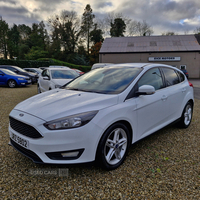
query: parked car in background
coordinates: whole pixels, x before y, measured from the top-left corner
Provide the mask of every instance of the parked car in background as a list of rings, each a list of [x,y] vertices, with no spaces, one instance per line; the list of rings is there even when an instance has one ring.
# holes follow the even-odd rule
[[[75,78],[79,76],[74,70],[66,68],[45,68],[42,73],[38,80],[38,93],[44,92],[53,89],[58,88],[62,86]]]
[[[79,75],[83,75],[85,73],[81,71],[81,70],[73,68],[70,68],[76,71]]]
[[[17,74],[26,76],[30,77],[31,81],[33,84],[36,83],[37,83],[38,77],[38,75],[36,73],[28,72],[21,68],[17,66],[5,65],[0,65],[0,69],[2,69],[2,68],[10,70],[16,73]]]
[[[50,68],[48,67],[39,67],[39,69],[43,70],[47,68]]]
[[[49,68],[66,68],[70,69],[70,68],[66,66],[62,66],[50,65]]]
[[[11,71],[6,69],[0,68],[0,85],[4,85],[9,87],[12,88],[19,86],[25,86],[29,84],[31,84],[31,80],[30,77],[21,75],[19,75]]]
[[[113,63],[97,63],[93,64],[93,65],[91,69],[91,70],[104,67],[107,66],[113,65]]]
[[[75,164],[96,161],[98,165],[108,170],[112,170],[120,166],[125,159],[130,145],[168,125],[176,121],[181,128],[186,128],[191,124],[194,102],[193,87],[182,72],[174,67],[162,64],[140,63],[126,63],[93,70],[73,80],[65,86],[34,96],[17,105],[11,112],[9,117],[10,121],[9,131],[10,137],[10,144],[17,150],[30,158],[35,162],[39,163],[64,164]],[[47,77],[44,73],[42,77]]]
[[[186,69],[181,69],[181,71],[185,74],[188,79],[189,77],[189,75]]]
[[[27,70],[25,71],[30,72],[38,74],[38,76],[42,74],[41,73],[43,70],[39,68],[24,68],[24,70]]]

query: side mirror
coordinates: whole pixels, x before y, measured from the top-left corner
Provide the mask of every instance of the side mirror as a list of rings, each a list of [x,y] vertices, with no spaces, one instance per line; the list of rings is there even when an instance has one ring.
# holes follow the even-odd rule
[[[151,95],[155,93],[155,88],[153,86],[149,85],[144,85],[140,87],[139,88],[137,94],[140,95]]]
[[[46,76],[42,78],[44,79],[42,80],[50,80],[50,78]]]

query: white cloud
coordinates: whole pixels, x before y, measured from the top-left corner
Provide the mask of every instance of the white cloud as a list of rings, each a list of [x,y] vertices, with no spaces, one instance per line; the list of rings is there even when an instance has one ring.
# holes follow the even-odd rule
[[[141,21],[145,19],[147,23],[151,25],[154,31],[154,34],[161,34],[162,32],[171,31],[181,34],[184,34],[184,29],[188,29],[192,34],[196,27],[200,27],[200,1],[198,0],[144,0],[140,1],[136,0],[103,0],[99,1],[95,0],[86,0],[88,1],[80,0],[21,0],[0,0],[0,13],[5,21],[11,25],[14,23],[19,24],[26,24],[30,26],[34,23],[47,20],[47,18],[55,14],[59,14],[63,10],[76,11],[81,18],[87,3],[90,4],[94,14],[98,17],[102,17],[109,12],[121,13],[125,16],[133,20]]]

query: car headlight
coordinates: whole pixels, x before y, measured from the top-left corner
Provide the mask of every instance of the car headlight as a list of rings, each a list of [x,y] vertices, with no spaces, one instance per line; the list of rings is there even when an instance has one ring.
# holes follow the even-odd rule
[[[60,88],[62,86],[60,85],[55,85],[55,88]]]
[[[23,78],[18,78],[18,80],[26,80]]]
[[[92,112],[87,112],[70,116],[62,118],[45,123],[44,125],[47,129],[52,130],[66,129],[75,128],[82,126],[83,126],[92,120],[94,117],[98,112],[99,111],[90,111]]]

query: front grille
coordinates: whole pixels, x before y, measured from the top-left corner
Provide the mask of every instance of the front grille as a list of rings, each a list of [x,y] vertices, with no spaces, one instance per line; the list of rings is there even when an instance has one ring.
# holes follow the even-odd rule
[[[34,161],[32,162],[39,163],[43,163],[43,162],[35,153],[30,150],[26,149],[23,147],[19,145],[12,140],[10,140],[11,145],[17,150],[24,155],[32,160]]]
[[[10,123],[11,128],[17,132],[25,136],[32,138],[41,138],[42,136],[35,128],[31,126],[17,120],[11,117],[9,117]]]

